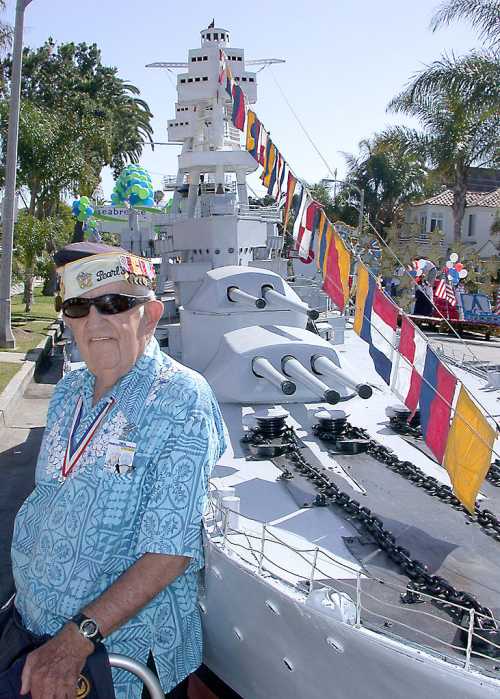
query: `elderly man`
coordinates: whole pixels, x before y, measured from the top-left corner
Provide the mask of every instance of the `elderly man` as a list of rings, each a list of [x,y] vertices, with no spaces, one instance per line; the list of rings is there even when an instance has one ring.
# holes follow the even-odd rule
[[[101,245],[68,246],[58,260],[74,259],[62,268],[63,315],[74,335],[86,367],[68,374],[56,385],[36,469],[36,486],[16,516],[12,547],[12,560],[16,591],[15,605],[26,628],[36,635],[50,634],[52,638],[27,656],[22,676],[22,693],[31,691],[33,699],[74,697],[76,680],[87,658],[101,642],[111,652],[125,654],[145,663],[151,656],[164,691],[178,697],[175,689],[201,662],[201,629],[197,600],[197,573],[203,565],[201,522],[209,473],[225,447],[220,413],[209,386],[201,376],[162,354],[153,335],[164,308],[151,289],[154,271],[150,263],[123,250]],[[112,671],[116,697],[130,699],[141,696],[141,684],[131,673]]]

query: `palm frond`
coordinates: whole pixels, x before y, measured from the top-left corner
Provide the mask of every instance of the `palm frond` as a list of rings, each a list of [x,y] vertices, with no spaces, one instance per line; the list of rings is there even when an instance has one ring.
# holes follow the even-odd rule
[[[432,31],[435,31],[444,25],[448,25],[455,21],[464,19],[470,23],[474,29],[478,30],[480,39],[493,48],[500,48],[500,4],[499,0],[446,0],[438,9],[431,20],[430,26]]]

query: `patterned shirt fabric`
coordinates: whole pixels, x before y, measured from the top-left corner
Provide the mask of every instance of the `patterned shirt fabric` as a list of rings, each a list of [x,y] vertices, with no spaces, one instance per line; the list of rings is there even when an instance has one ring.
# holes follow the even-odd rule
[[[211,390],[204,378],[163,354],[154,338],[131,370],[93,407],[94,376],[85,368],[67,374],[57,385],[48,410],[48,419],[36,467],[35,488],[16,515],[12,546],[12,560],[16,589],[16,605],[27,628],[36,634],[55,634],[67,620],[106,590],[117,578],[146,552],[187,556],[191,560],[185,572],[159,594],[133,618],[104,640],[108,650],[145,662],[151,649],[163,690],[168,692],[201,664],[202,651],[201,626],[197,601],[198,574],[203,565],[201,523],[210,472],[226,447],[221,416]],[[79,396],[84,401],[81,419],[74,436],[77,444],[110,397],[116,401],[76,465],[64,482],[59,479],[73,419]],[[137,444],[131,471],[119,474],[107,467],[106,453],[110,442],[117,439]],[[142,685],[133,675],[122,670],[112,670],[117,699],[134,699],[140,697]]]

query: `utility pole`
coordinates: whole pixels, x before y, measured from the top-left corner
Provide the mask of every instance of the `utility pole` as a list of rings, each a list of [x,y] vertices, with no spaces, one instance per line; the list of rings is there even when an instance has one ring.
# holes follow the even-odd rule
[[[9,105],[9,115],[5,180],[5,192],[3,206],[2,229],[2,253],[0,279],[0,347],[11,349],[15,348],[15,340],[11,326],[11,305],[12,259],[16,179],[18,139],[20,100],[23,36],[24,12],[27,6],[33,0],[17,0],[16,9],[12,62],[11,91]]]

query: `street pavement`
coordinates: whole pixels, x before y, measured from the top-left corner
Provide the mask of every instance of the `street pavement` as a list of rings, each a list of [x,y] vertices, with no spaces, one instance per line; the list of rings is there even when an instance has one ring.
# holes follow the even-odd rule
[[[46,420],[48,404],[56,382],[60,378],[62,369],[62,356],[57,349],[57,354],[41,366],[34,379],[28,386],[23,397],[19,400],[6,426],[0,428],[0,605],[10,594],[13,587],[10,562],[10,545],[14,518],[20,506],[34,486],[34,470]]]

